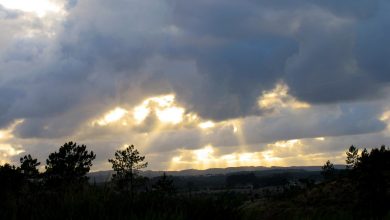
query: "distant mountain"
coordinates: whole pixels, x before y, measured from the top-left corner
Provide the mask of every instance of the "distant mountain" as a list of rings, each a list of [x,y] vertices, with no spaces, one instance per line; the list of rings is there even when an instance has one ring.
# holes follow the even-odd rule
[[[178,171],[155,171],[149,170],[140,172],[141,175],[150,178],[161,176],[165,173],[170,176],[197,176],[218,175],[224,175],[232,173],[254,171],[258,171],[287,170],[285,171],[292,170],[317,171],[321,171],[321,166],[298,166],[282,167],[274,166],[270,167],[256,166],[244,166],[242,167],[215,168],[206,169],[206,170],[189,169]],[[108,170],[106,171],[102,171],[92,172],[87,175],[90,178],[90,182],[94,182],[98,183],[107,182],[111,179],[111,177],[114,172],[113,170]],[[345,165],[333,165],[337,169],[345,169]]]

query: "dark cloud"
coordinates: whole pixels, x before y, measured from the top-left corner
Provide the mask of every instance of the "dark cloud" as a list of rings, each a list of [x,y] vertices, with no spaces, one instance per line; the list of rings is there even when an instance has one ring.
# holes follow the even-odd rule
[[[25,118],[25,123],[21,124],[18,133],[21,137],[58,137],[70,134],[87,120],[117,105],[135,105],[148,96],[175,92],[179,102],[189,110],[198,113],[201,117],[220,120],[260,114],[256,101],[261,92],[273,88],[278,81],[284,81],[290,88],[291,93],[299,99],[312,103],[332,103],[376,98],[381,96],[389,81],[389,47],[387,41],[389,34],[388,3],[384,1],[306,1],[302,0],[286,1],[195,1],[187,2],[172,0],[156,2],[119,0],[114,2],[102,1],[67,1],[68,14],[64,21],[60,21],[54,29],[55,35],[46,34],[47,23],[36,18],[34,24],[8,10],[0,8],[0,21],[10,27],[18,20],[27,28],[44,30],[31,39],[23,41],[16,37],[0,39],[8,47],[0,52],[0,83],[2,94],[0,102],[0,126],[4,127],[16,118]],[[70,114],[79,116],[59,126]],[[377,131],[378,125],[374,123],[366,132],[371,129]]]

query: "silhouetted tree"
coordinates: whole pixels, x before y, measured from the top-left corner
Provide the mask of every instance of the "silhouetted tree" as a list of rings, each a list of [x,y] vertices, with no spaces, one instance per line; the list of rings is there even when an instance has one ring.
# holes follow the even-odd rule
[[[385,145],[378,148],[373,148],[369,154],[365,148],[362,152],[361,155],[358,159],[358,162],[354,170],[354,181],[357,185],[358,195],[358,204],[360,207],[364,207],[365,218],[369,218],[380,219],[384,217],[390,209],[390,196],[388,190],[390,187],[390,149],[386,149]]]
[[[68,142],[59,148],[58,152],[51,153],[46,161],[46,171],[45,176],[49,182],[60,183],[79,183],[87,180],[86,174],[89,172],[92,162],[96,156],[92,151],[90,152],[86,150],[86,145],[78,145],[73,142]]]
[[[358,149],[351,145],[347,152],[346,153],[347,156],[346,161],[347,166],[346,164],[347,169],[350,169],[355,168],[358,162],[359,155],[358,153]]]
[[[175,193],[175,188],[173,183],[173,179],[169,178],[164,171],[163,176],[161,176],[153,187],[156,191],[161,193],[165,195],[171,195]]]
[[[325,179],[330,179],[334,176],[335,170],[334,165],[328,160],[322,167],[322,171],[321,173]]]
[[[107,160],[112,164],[113,170],[117,173],[113,174],[112,180],[117,183],[120,189],[130,190],[131,196],[133,199],[134,191],[134,181],[135,177],[138,173],[139,170],[147,167],[148,163],[144,162],[145,156],[140,156],[138,150],[135,149],[133,145],[127,147],[127,148],[123,150],[117,150],[115,153],[115,158]]]
[[[12,165],[12,166],[7,163],[1,166],[0,167],[0,195],[4,193],[8,193],[15,192],[19,191],[23,184],[23,175],[21,174],[19,169]]]
[[[36,159],[33,159],[30,154],[28,154],[21,158],[20,159],[21,166],[20,167],[21,172],[24,176],[25,178],[29,179],[33,179],[38,177],[39,176],[39,172],[37,168],[41,163]]]

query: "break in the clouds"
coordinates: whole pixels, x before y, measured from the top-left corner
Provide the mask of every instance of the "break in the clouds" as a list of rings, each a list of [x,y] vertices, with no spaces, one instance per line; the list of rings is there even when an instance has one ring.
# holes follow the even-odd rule
[[[115,149],[133,143],[150,157],[150,163],[154,169],[216,166],[278,164],[297,164],[300,160],[310,164],[321,164],[324,155],[338,155],[350,144],[386,144],[388,131],[385,116],[388,110],[390,71],[390,47],[387,41],[390,36],[390,3],[384,0],[310,1],[300,0],[284,1],[188,1],[168,0],[158,1],[124,0],[113,1],[97,0],[70,1],[60,0],[39,0],[36,5],[22,1],[0,0],[0,156],[3,162],[12,160],[24,152],[31,153],[42,159],[68,139],[86,143],[98,153],[96,169],[107,169],[106,159],[110,157]],[[295,158],[285,158],[278,147],[282,141],[300,140],[294,144],[301,149]],[[351,137],[367,137],[369,141]]]

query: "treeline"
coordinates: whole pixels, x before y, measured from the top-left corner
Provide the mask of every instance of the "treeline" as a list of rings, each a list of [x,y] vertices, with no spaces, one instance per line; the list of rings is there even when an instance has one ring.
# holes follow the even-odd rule
[[[244,211],[245,218],[250,219],[340,219],[390,219],[390,149],[383,146],[379,148],[374,148],[370,151],[364,148],[361,152],[358,148],[351,146],[346,152],[346,169],[342,170],[335,169],[333,164],[328,159],[322,168],[323,181],[316,184],[309,184],[304,187],[292,187],[288,188],[281,194],[256,201],[252,204],[245,206]]]
[[[5,164],[0,166],[0,219],[132,219],[239,219],[239,208],[245,200],[242,196],[231,193],[222,193],[214,195],[198,195],[190,193],[177,193],[171,178],[165,174],[153,182],[149,179],[139,175],[139,170],[147,167],[148,163],[144,161],[145,159],[132,144],[125,149],[116,151],[113,158],[108,160],[115,172],[111,180],[103,185],[90,184],[86,175],[89,171],[96,156],[93,151],[89,151],[85,145],[79,145],[73,142],[68,142],[61,146],[57,151],[50,154],[47,159],[44,172],[39,172],[38,167],[42,164],[30,155],[23,156],[20,160],[20,166]]]
[[[86,177],[96,156],[93,151],[89,151],[86,146],[69,141],[47,157],[43,173],[39,171],[40,162],[29,154],[20,158],[20,166],[5,164],[0,166],[0,219],[171,219],[368,219],[390,219],[390,149],[384,146],[370,150],[360,150],[352,146],[346,151],[346,170],[336,170],[330,160],[321,168],[322,179],[317,174],[300,172],[284,172],[263,174],[249,173],[237,173],[226,176],[225,188],[212,191],[206,190],[192,191],[196,187],[192,182],[185,183],[188,191],[176,187],[175,179],[164,174],[155,180],[139,175],[139,170],[147,167],[148,163],[133,145],[115,152],[112,158],[108,160],[115,172],[110,181],[104,184],[95,184]],[[246,190],[233,190],[243,185]]]

